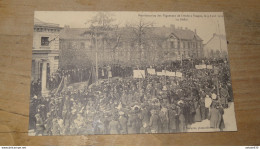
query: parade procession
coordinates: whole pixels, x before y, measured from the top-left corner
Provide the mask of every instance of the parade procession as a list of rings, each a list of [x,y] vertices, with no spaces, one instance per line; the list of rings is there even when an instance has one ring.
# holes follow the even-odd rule
[[[227,43],[224,36],[214,32],[212,37],[204,42],[197,31],[171,25],[167,27],[154,27],[153,23],[145,20],[140,20],[137,26],[114,27],[106,14],[98,13],[91,22],[90,27],[86,29],[72,28],[68,26],[60,27],[56,24],[48,23],[35,19],[34,34],[34,38],[32,70],[31,92],[29,120],[29,135],[35,136],[54,135],[77,135],[100,134],[128,134],[151,133],[168,133],[191,132],[198,125],[210,131],[231,131],[230,124],[224,115],[233,108],[233,96],[230,75],[229,62],[227,52]],[[215,44],[220,45],[218,50],[211,48]],[[103,18],[101,25],[94,21]],[[50,48],[44,53],[42,48]],[[39,44],[36,43],[39,38]]]

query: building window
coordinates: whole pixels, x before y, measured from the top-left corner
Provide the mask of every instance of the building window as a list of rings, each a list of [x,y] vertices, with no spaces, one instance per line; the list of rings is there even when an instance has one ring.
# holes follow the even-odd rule
[[[41,46],[49,46],[49,37],[41,37]]]
[[[58,60],[59,58],[59,56],[54,56],[54,60]]]
[[[68,48],[71,49],[72,47],[72,42],[68,42]]]
[[[174,42],[172,40],[170,43],[170,48],[174,48]]]

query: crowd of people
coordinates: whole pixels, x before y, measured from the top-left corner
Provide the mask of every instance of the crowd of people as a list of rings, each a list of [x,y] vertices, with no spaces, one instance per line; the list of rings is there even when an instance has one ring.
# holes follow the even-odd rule
[[[186,132],[193,123],[202,121],[206,119],[210,120],[210,127],[222,130],[226,127],[223,119],[224,109],[228,107],[228,102],[233,100],[231,87],[229,70],[227,60],[220,60],[194,61],[174,62],[165,63],[159,66],[145,66],[127,67],[118,65],[111,68],[113,78],[107,80],[109,69],[99,69],[100,80],[89,86],[87,85],[79,90],[79,88],[65,89],[57,94],[50,93],[48,97],[43,97],[39,94],[32,94],[30,109],[30,125],[29,129],[33,129],[36,135],[70,135],[93,134],[121,134],[144,133],[163,133]],[[155,68],[157,72],[165,69],[171,71],[180,71],[184,75],[181,77],[171,77],[152,75],[147,74],[145,78],[139,79],[132,77],[132,70],[137,69],[145,69],[149,67]],[[84,70],[75,71],[59,71],[60,76],[70,77],[69,83],[81,82],[88,81],[91,73],[91,69],[83,71]],[[218,72],[216,74],[214,69],[206,69],[200,70],[194,69],[194,64],[204,63],[212,65],[218,68]]]

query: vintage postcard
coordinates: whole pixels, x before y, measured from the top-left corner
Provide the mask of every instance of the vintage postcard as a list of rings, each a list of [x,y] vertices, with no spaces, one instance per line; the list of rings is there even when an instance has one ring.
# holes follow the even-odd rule
[[[67,11],[36,11],[34,17],[34,23],[31,78],[31,92],[29,120],[29,135],[33,136],[56,135],[118,134],[161,133],[200,132],[237,131],[235,115],[226,37],[225,32],[224,17],[223,12],[123,12]]]

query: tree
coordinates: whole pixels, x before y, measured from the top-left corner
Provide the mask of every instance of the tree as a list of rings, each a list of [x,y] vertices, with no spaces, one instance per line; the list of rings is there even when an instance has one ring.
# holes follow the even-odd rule
[[[108,55],[105,55],[105,52],[108,52],[110,54],[112,51],[112,59],[114,59],[115,52],[119,44],[121,36],[117,29],[119,29],[118,24],[114,24],[115,19],[113,17],[114,15],[110,13],[106,12],[98,12],[97,14],[84,24],[86,24],[91,23],[89,28],[93,38],[95,41],[97,45],[95,45],[97,49],[96,49],[99,54],[101,51],[101,55],[103,60],[111,56]],[[110,61],[109,59],[106,61]]]
[[[138,23],[130,25],[130,26],[132,29],[132,37],[133,35],[131,42],[133,43],[137,43],[137,52],[139,52],[139,63],[141,63],[142,59],[142,58],[144,55],[144,49],[149,50],[150,46],[151,32],[151,27],[152,27],[154,23],[152,22],[148,22],[146,21],[142,18],[140,18],[138,22]]]

